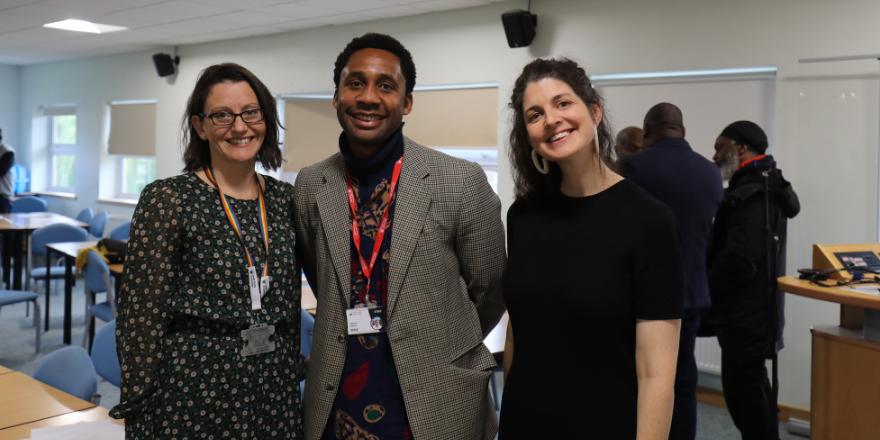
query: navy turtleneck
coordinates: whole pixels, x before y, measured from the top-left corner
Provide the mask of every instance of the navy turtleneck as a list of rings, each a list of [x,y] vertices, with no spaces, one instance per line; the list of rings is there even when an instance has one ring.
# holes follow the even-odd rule
[[[323,439],[336,438],[334,432],[356,432],[355,426],[366,433],[384,440],[404,440],[412,437],[387,333],[349,336],[342,378]],[[356,213],[361,234],[361,256],[369,265],[379,225],[387,208],[389,212],[388,225],[372,275],[369,290],[369,305],[386,305],[395,209],[396,202],[392,200],[389,207],[389,190],[395,163],[404,153],[402,123],[385,145],[373,155],[364,159],[356,158],[351,152],[345,132],[339,138],[339,148],[349,173],[357,202]],[[352,237],[350,244],[351,265],[349,295],[349,307],[366,306],[366,282]]]

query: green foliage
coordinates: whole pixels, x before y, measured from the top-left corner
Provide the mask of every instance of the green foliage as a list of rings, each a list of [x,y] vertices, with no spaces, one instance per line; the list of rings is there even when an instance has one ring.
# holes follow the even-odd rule
[[[68,188],[74,188],[74,174],[75,156],[71,155],[55,155],[53,158],[53,187]]]
[[[67,145],[76,143],[76,115],[68,115],[66,116],[54,116],[53,121],[54,126],[53,133],[53,144],[65,144]]]
[[[122,192],[128,194],[140,194],[144,187],[155,179],[155,172],[156,162],[154,158],[127,157],[123,159],[123,171]]]

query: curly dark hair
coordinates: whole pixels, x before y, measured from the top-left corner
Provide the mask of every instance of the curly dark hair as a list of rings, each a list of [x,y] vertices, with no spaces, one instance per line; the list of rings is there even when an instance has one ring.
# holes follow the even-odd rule
[[[350,41],[337,58],[334,67],[334,84],[338,90],[339,86],[341,73],[347,64],[350,58],[355,52],[365,49],[377,49],[389,52],[397,56],[400,61],[401,70],[406,82],[405,87],[406,95],[411,94],[416,83],[416,69],[410,52],[396,39],[388,35],[375,33],[368,33]]]
[[[591,109],[593,105],[599,105],[603,110],[603,116],[598,128],[600,144],[599,157],[606,166],[613,171],[617,171],[613,135],[603,98],[592,86],[591,82],[584,70],[574,61],[565,57],[557,59],[537,59],[526,65],[516,81],[512,92],[509,106],[512,110],[509,157],[513,170],[516,200],[528,200],[540,195],[558,192],[562,181],[562,173],[558,164],[548,161],[550,168],[549,174],[541,174],[536,168],[531,158],[532,146],[530,142],[524,113],[523,102],[526,89],[531,84],[547,78],[557,79],[569,85],[578,97]]]
[[[183,154],[184,164],[183,172],[195,172],[210,164],[211,156],[209,141],[201,139],[191,122],[192,117],[204,112],[204,105],[214,85],[224,82],[247,82],[254,92],[263,111],[266,132],[257,159],[266,170],[274,170],[281,166],[283,159],[279,139],[279,128],[283,128],[280,123],[276,101],[266,86],[249,70],[235,63],[223,63],[207,67],[200,74],[194,89],[187,101],[186,110],[181,123],[182,143],[186,146]]]

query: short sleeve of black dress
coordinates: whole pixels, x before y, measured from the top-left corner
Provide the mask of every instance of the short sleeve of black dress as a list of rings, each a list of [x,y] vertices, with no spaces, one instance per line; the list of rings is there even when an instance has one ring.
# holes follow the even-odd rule
[[[683,311],[684,280],[676,224],[671,210],[632,182],[624,180],[599,194],[581,198],[570,198],[559,194],[534,202],[516,202],[508,212],[508,265],[504,280],[504,295],[514,333],[514,359],[506,382],[502,405],[500,438],[597,438],[634,439],[636,434],[637,382],[635,364],[636,319],[655,320],[680,319]]]

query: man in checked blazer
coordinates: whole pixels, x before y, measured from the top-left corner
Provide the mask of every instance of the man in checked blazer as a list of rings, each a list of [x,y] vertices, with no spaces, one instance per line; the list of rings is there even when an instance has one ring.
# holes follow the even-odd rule
[[[403,135],[402,117],[412,111],[415,68],[410,54],[398,41],[387,35],[367,34],[351,41],[337,59],[334,75],[336,86],[333,102],[342,128],[339,153],[301,171],[294,185],[298,257],[318,303],[303,406],[306,439],[423,439],[440,440],[493,439],[497,430],[495,410],[486,385],[496,364],[482,340],[498,323],[505,309],[501,292],[501,280],[506,261],[499,200],[479,166],[421,146]],[[387,332],[349,335],[348,309],[374,306],[385,316]],[[387,222],[383,237],[381,223]]]

